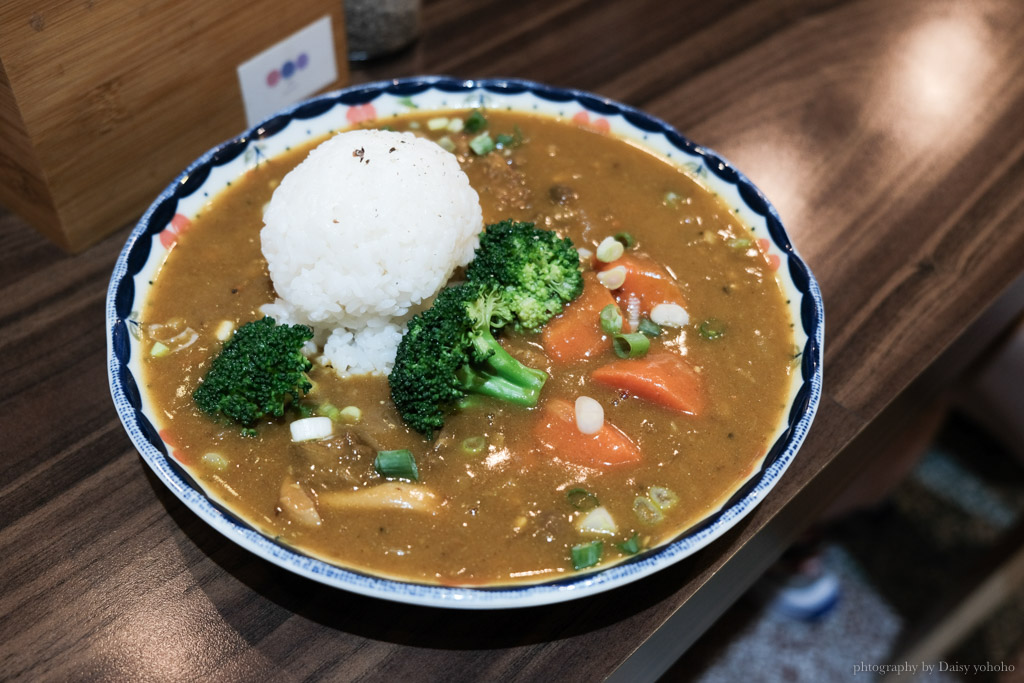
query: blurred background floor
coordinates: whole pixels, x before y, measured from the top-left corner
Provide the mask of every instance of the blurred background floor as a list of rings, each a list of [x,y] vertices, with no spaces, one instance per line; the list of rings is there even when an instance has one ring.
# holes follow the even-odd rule
[[[822,567],[839,578],[839,599],[834,608],[811,622],[780,615],[765,602],[766,581],[743,597],[667,672],[662,681],[730,682],[743,680],[798,681],[881,680],[880,676],[856,666],[893,663],[907,636],[943,600],[963,589],[965,579],[1007,531],[1024,518],[1024,463],[962,411],[952,411],[911,472],[884,501],[866,510],[847,515],[825,527],[818,548]],[[971,634],[941,656],[928,681],[1024,681],[1024,590],[1019,583]],[[1014,672],[974,671],[973,665],[1014,666]],[[973,667],[967,674],[954,671],[956,665]]]

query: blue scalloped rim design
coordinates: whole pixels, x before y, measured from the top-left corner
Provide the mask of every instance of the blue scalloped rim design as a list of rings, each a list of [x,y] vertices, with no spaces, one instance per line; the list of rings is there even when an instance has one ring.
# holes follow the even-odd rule
[[[109,382],[114,403],[126,431],[147,464],[183,503],[228,538],[273,563],[322,583],[370,596],[422,605],[462,608],[503,608],[542,605],[590,595],[628,583],[680,560],[714,540],[753,509],[782,476],[807,433],[821,396],[824,313],[820,290],[814,276],[795,251],[773,206],[743,174],[714,152],[690,141],[663,121],[628,106],[589,93],[514,79],[463,80],[439,76],[401,79],[358,86],[322,95],[271,117],[243,135],[215,147],[194,162],[158,196],[131,233],[115,265],[108,289],[106,311]],[[173,460],[154,426],[142,411],[141,393],[128,366],[131,350],[127,323],[135,297],[134,278],[147,263],[153,240],[175,214],[179,201],[200,189],[212,170],[243,154],[252,142],[274,136],[294,120],[317,118],[334,107],[369,103],[384,94],[402,97],[433,90],[455,94],[482,92],[508,95],[525,93],[553,103],[575,102],[600,117],[618,115],[643,132],[663,134],[680,151],[703,160],[706,167],[720,179],[736,187],[747,208],[764,218],[772,241],[784,254],[791,279],[802,297],[800,321],[808,340],[802,350],[801,385],[792,404],[787,427],[769,450],[759,471],[714,514],[667,545],[595,573],[581,574],[541,584],[487,588],[466,588],[408,583],[380,578],[345,569],[311,558],[260,534],[205,495],[189,474]]]

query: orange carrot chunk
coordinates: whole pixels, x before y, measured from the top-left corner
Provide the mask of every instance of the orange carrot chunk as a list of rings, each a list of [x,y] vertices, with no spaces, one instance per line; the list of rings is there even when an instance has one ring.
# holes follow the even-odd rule
[[[659,304],[664,303],[676,304],[685,308],[685,300],[677,283],[668,272],[648,257],[638,254],[626,254],[613,262],[609,263],[596,262],[596,267],[603,270],[622,265],[626,271],[626,277],[623,286],[615,291],[615,296],[621,307],[625,309],[630,299],[635,297],[640,302],[640,311],[642,315],[649,316],[652,309]]]
[[[623,432],[606,421],[598,432],[588,435],[578,431],[575,420],[575,411],[572,404],[562,399],[552,399],[546,403],[533,429],[533,434],[541,449],[564,460],[578,464],[593,467],[608,467],[638,462],[642,456],[636,444]]]
[[[592,357],[611,349],[611,340],[600,328],[600,312],[607,305],[616,303],[609,290],[599,283],[594,273],[584,273],[584,288],[582,294],[576,299],[568,304],[560,315],[554,318],[543,327],[542,342],[548,356],[555,361],[568,362]]]
[[[640,358],[615,361],[596,369],[591,375],[593,380],[608,387],[625,391],[633,395],[678,412],[697,416],[704,411],[704,399],[700,375],[680,356],[667,352],[658,352]]]

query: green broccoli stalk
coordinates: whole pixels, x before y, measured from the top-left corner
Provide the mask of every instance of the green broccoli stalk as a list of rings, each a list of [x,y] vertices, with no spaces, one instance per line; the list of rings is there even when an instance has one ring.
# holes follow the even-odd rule
[[[389,380],[392,398],[403,419],[414,429],[428,436],[443,426],[446,414],[468,394],[481,394],[526,407],[535,406],[548,375],[542,371],[526,367],[505,351],[493,336],[492,328],[499,328],[512,321],[512,315],[495,287],[465,284],[441,290],[432,307],[412,318],[399,346]]]
[[[469,282],[498,287],[518,329],[535,331],[563,309],[564,305],[583,293],[583,281],[579,266],[579,256],[570,239],[559,237],[555,232],[536,228],[533,223],[506,221],[489,225],[482,234],[474,259],[468,266],[466,277]]]
[[[307,374],[313,363],[301,353],[302,346],[313,337],[312,329],[303,325],[277,325],[273,318],[265,317],[260,320],[247,323],[238,328],[213,360],[202,382],[193,394],[193,399],[200,410],[211,415],[220,415],[242,426],[246,434],[254,434],[254,424],[266,417],[282,417],[289,406],[294,406],[313,386]]]

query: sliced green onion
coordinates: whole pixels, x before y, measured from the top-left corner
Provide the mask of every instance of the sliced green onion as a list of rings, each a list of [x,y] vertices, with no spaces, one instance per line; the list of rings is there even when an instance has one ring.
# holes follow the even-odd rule
[[[667,206],[676,206],[682,198],[678,193],[672,191],[668,191],[663,197],[663,203]]]
[[[663,330],[661,326],[647,318],[641,318],[637,327],[639,332],[650,338],[654,338],[660,336]]]
[[[687,311],[680,305],[673,303],[659,303],[652,308],[650,314],[651,321],[656,324],[669,327],[682,327],[688,324],[690,317]]]
[[[613,335],[613,347],[615,354],[621,358],[636,358],[644,356],[649,349],[650,341],[647,336],[641,333],[627,333]]]
[[[738,250],[744,250],[752,246],[752,241],[748,239],[744,238],[733,238],[729,240],[728,239],[727,244],[730,248]]]
[[[469,146],[475,154],[482,156],[487,154],[495,149],[495,144],[490,135],[486,131],[469,141]]]
[[[663,511],[671,508],[679,501],[679,497],[672,491],[666,487],[658,486],[651,486],[648,491],[648,496],[652,502],[658,509]]]
[[[506,149],[519,146],[523,143],[523,134],[517,123],[514,127],[514,133],[512,134],[502,133],[497,135],[496,140],[499,146]]]
[[[328,401],[317,406],[314,410],[315,415],[328,417],[333,421],[337,421],[340,419],[341,411],[335,406]]]
[[[214,452],[207,452],[201,458],[203,464],[213,469],[221,471],[225,470],[229,464],[228,460],[221,454]]]
[[[463,129],[469,133],[475,133],[484,129],[487,125],[487,121],[486,119],[479,110],[474,110],[466,119],[464,122]]]
[[[347,406],[339,412],[339,418],[343,421],[350,424],[355,424],[361,421],[362,416],[362,412],[357,406]]]
[[[171,352],[170,348],[166,345],[161,342],[157,341],[152,346],[149,354],[153,357],[164,357],[170,354]]]
[[[447,151],[453,153],[455,152],[456,146],[449,136],[446,135],[437,140],[437,144]]]
[[[486,449],[487,445],[486,439],[482,436],[474,436],[468,437],[461,442],[461,449],[464,454],[471,455],[479,455]]]
[[[709,340],[714,340],[722,337],[725,333],[724,325],[716,319],[708,319],[701,323],[699,327],[699,335],[703,338]]]
[[[331,436],[333,432],[333,423],[329,418],[322,416],[308,417],[295,420],[289,423],[289,428],[292,442],[299,442],[326,438]]]
[[[592,509],[599,505],[599,501],[596,495],[589,491],[583,488],[574,488],[566,492],[566,496],[571,506],[578,510],[584,511]]]
[[[573,546],[571,550],[571,556],[574,569],[578,570],[594,566],[600,562],[603,546],[603,541],[593,541],[589,543]]]
[[[575,524],[576,530],[583,534],[615,536],[618,532],[618,528],[613,518],[606,508],[602,506],[598,506],[580,517]]]
[[[623,255],[624,247],[622,243],[613,237],[607,237],[597,246],[596,253],[597,259],[605,263],[611,263],[617,260]]]
[[[379,451],[374,462],[375,470],[382,476],[389,479],[404,479],[418,482],[418,470],[414,459],[410,451],[406,449],[397,450]]]
[[[228,340],[233,334],[235,327],[234,321],[230,320],[223,320],[216,329],[214,333],[215,338],[222,342]]]
[[[597,274],[597,279],[602,285],[611,290],[615,290],[620,288],[624,285],[627,273],[626,268],[622,265],[618,265],[602,271]]]
[[[628,555],[636,555],[640,550],[640,545],[638,533],[634,533],[632,537],[625,542],[617,544],[617,547],[624,553]]]
[[[613,304],[608,304],[600,311],[600,324],[602,329],[606,334],[613,335],[620,333],[622,329],[623,319],[620,311],[617,305]]]
[[[429,119],[426,123],[428,130],[439,130],[447,128],[450,120],[446,117],[437,117]]]
[[[650,524],[656,523],[662,520],[664,516],[660,509],[659,510],[647,496],[637,496],[634,502],[633,508],[634,512],[640,521]]]
[[[446,129],[450,132],[455,133],[461,132],[464,128],[464,121],[460,118],[452,118],[448,124]]]
[[[635,238],[628,232],[620,232],[614,235],[614,239],[622,244],[625,249],[631,249],[636,243]]]

